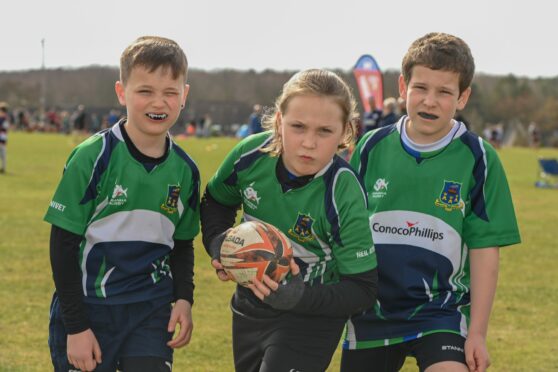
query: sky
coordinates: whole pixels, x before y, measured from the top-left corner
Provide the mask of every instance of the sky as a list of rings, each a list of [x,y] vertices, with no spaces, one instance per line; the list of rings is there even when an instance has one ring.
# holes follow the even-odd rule
[[[372,54],[382,70],[399,70],[402,58],[411,42],[431,31],[446,32],[460,37],[468,43],[475,59],[477,72],[495,75],[511,75],[532,77],[558,77],[558,53],[557,38],[558,2],[547,0],[512,1],[508,0],[401,0],[397,1],[359,0],[108,0],[85,1],[80,0],[12,0],[2,5],[2,18],[0,34],[0,71],[40,69],[44,60],[45,68],[75,68],[92,65],[117,66],[122,50],[136,38],[143,35],[165,36],[178,42],[185,50],[191,68],[209,70],[229,68],[244,70],[298,70],[312,67],[350,70],[361,54]]]

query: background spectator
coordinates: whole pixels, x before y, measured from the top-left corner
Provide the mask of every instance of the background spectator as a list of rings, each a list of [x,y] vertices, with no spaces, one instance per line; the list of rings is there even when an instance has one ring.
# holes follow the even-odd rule
[[[249,118],[249,122],[250,134],[254,134],[262,132],[261,117],[262,119],[262,106],[259,104],[255,104],[253,107],[253,111]]]
[[[382,114],[382,110],[378,109],[376,105],[376,101],[374,96],[370,96],[368,100],[370,108],[370,111],[365,113],[363,118],[364,126],[364,132],[370,131],[379,127],[379,124],[381,120]]]
[[[9,116],[8,111],[7,104],[0,102],[0,165],[0,173],[6,173],[6,167],[7,157],[6,152],[7,140],[7,136],[9,125]]]
[[[395,111],[397,104],[397,100],[393,97],[389,97],[384,100],[383,109],[383,114],[381,119],[379,123],[379,127],[387,126],[396,122],[399,118]]]

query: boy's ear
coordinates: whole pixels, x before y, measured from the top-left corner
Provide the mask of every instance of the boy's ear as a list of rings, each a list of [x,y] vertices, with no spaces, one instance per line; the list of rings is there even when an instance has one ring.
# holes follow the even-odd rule
[[[119,103],[123,106],[127,105],[126,104],[125,96],[124,91],[124,86],[121,81],[117,81],[115,84],[115,90]]]
[[[400,97],[406,100],[407,98],[407,85],[402,74],[401,73],[398,80],[399,92]]]
[[[468,87],[467,89],[462,92],[458,99],[457,110],[463,110],[465,107],[467,103],[471,93],[471,87]]]
[[[185,84],[184,89],[183,97],[182,98],[181,106],[184,107],[187,100],[187,98],[189,91],[190,86],[187,84]]]

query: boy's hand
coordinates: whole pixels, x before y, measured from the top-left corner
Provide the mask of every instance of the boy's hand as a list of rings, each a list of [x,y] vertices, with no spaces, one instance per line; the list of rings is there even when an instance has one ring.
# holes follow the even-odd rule
[[[83,371],[92,371],[102,362],[101,355],[101,349],[91,329],[84,330],[85,331],[67,336],[67,357],[70,364]]]
[[[180,327],[179,334],[166,344],[172,348],[179,348],[188,344],[190,341],[193,328],[193,324],[191,310],[191,304],[187,301],[183,299],[178,299],[175,303],[172,310],[170,320],[168,326],[168,332],[174,333],[178,324]]]
[[[466,362],[468,367],[471,372],[484,372],[488,368],[490,364],[490,360],[486,345],[485,339],[481,335],[475,334],[469,334],[465,343],[465,354]]]

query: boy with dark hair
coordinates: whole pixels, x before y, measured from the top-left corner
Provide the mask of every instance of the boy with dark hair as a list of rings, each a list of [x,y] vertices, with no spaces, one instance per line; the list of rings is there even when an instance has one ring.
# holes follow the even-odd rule
[[[191,307],[193,303],[193,240],[199,231],[199,172],[191,158],[173,142],[168,131],[175,123],[185,103],[189,87],[186,83],[187,61],[183,50],[173,40],[150,36],[137,39],[122,53],[120,79],[115,86],[118,101],[127,108],[127,116],[110,128],[96,134],[76,147],[67,161],[62,178],[44,219],[52,224],[50,247],[51,262],[56,289],[51,306],[49,342],[53,364],[56,371],[67,371],[74,368],[86,371],[169,371],[172,366],[172,349],[186,345],[190,340],[192,329]],[[173,340],[173,334],[178,325],[180,330]]]
[[[430,33],[416,40],[410,47],[403,61],[399,84],[400,96],[406,100],[407,113],[397,123],[366,134],[359,143],[350,162],[363,179],[368,193],[370,223],[378,261],[379,293],[375,307],[351,319],[348,323],[342,359],[342,371],[398,371],[408,355],[414,356],[421,371],[484,371],[489,365],[486,338],[489,317],[496,289],[499,257],[499,247],[519,243],[520,238],[510,193],[505,174],[496,152],[492,147],[453,118],[457,110],[464,109],[471,92],[470,87],[474,72],[474,61],[468,46],[459,38],[444,33]]]

